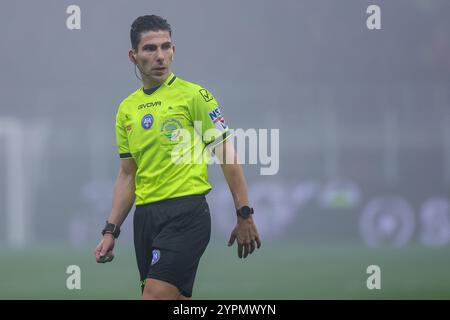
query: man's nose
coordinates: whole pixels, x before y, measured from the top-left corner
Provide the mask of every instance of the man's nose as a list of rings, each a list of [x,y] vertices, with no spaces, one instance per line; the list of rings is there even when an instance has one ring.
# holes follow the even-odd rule
[[[156,58],[158,61],[162,61],[164,60],[164,56],[162,51],[161,48],[158,48],[156,51]]]

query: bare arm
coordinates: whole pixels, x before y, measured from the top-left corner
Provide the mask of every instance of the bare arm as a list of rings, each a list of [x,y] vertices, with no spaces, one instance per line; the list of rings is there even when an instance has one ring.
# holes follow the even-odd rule
[[[216,155],[220,162],[222,170],[231,192],[233,197],[234,203],[236,209],[249,204],[249,200],[248,195],[246,182],[242,167],[238,162],[238,156],[235,151],[234,147],[229,140],[227,140],[220,145],[215,147],[214,151]]]
[[[108,222],[119,225],[120,226],[126,218],[135,201],[135,176],[137,168],[135,163],[133,159],[126,159],[121,161],[120,169],[116,181],[113,196],[113,200],[111,213],[108,219]]]
[[[242,167],[238,162],[238,156],[232,144],[229,140],[227,140],[214,148],[214,151],[221,164],[222,170],[231,192],[234,202],[235,208],[238,209],[244,206],[249,206],[249,200],[246,182]],[[238,245],[238,256],[246,258],[249,253],[253,253],[256,244],[257,248],[260,248],[261,243],[256,226],[252,217],[250,216],[247,220],[237,216],[237,224],[231,234],[228,246],[232,245],[237,238]]]
[[[126,218],[133,205],[135,198],[135,176],[137,168],[133,159],[121,160],[121,166],[116,181],[113,196],[113,200],[111,213],[108,219],[109,224],[110,223],[116,224],[120,226]],[[96,248],[95,252],[96,260],[101,263],[112,261],[114,257],[113,251],[114,245],[114,237],[106,232],[102,239]]]

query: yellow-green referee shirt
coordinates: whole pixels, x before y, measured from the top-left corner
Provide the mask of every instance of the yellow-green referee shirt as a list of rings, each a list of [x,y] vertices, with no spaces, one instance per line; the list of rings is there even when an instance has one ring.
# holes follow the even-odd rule
[[[140,205],[166,199],[195,194],[206,194],[212,189],[208,181],[207,162],[202,158],[205,146],[215,146],[229,137],[228,127],[225,122],[217,102],[210,92],[198,85],[181,79],[171,74],[163,84],[150,94],[145,93],[142,87],[123,100],[118,109],[116,117],[116,137],[120,159],[133,158],[137,166],[136,179],[136,204]]]

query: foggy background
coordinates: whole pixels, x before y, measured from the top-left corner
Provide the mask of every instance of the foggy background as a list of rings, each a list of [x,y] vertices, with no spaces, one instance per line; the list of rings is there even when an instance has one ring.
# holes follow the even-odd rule
[[[2,1],[0,5],[0,246],[4,252],[19,252],[28,248],[54,246],[94,250],[111,207],[113,184],[119,168],[114,129],[115,114],[121,101],[141,85],[128,58],[130,25],[137,16],[148,14],[162,15],[172,26],[176,52],[172,71],[180,78],[203,85],[214,94],[230,128],[280,129],[279,172],[271,176],[260,175],[261,164],[244,166],[252,205],[263,242],[326,246],[355,245],[370,248],[418,248],[425,251],[438,247],[448,252],[450,237],[450,90],[450,4],[447,0],[347,1],[320,0],[246,1]],[[235,222],[233,202],[218,165],[210,167],[210,178],[213,188],[209,195],[213,227],[212,242],[224,247]],[[373,3],[381,7],[381,30],[368,30],[366,8]],[[68,30],[66,8],[73,3],[81,8],[81,30]],[[124,224],[120,242],[124,249],[132,252],[132,212]],[[2,287],[3,297],[8,297],[8,288]]]

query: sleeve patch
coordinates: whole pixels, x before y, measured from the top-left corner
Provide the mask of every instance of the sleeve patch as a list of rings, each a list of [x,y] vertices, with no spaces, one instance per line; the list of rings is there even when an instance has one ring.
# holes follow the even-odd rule
[[[210,113],[209,111],[209,116],[216,129],[220,130],[221,131],[226,130],[228,127],[226,123],[225,124],[225,120],[221,113],[220,108],[218,105],[216,108],[214,108]]]
[[[199,92],[205,101],[208,102],[212,100],[213,100],[213,98],[212,94],[210,94],[207,90],[203,88],[204,89],[200,89]]]

